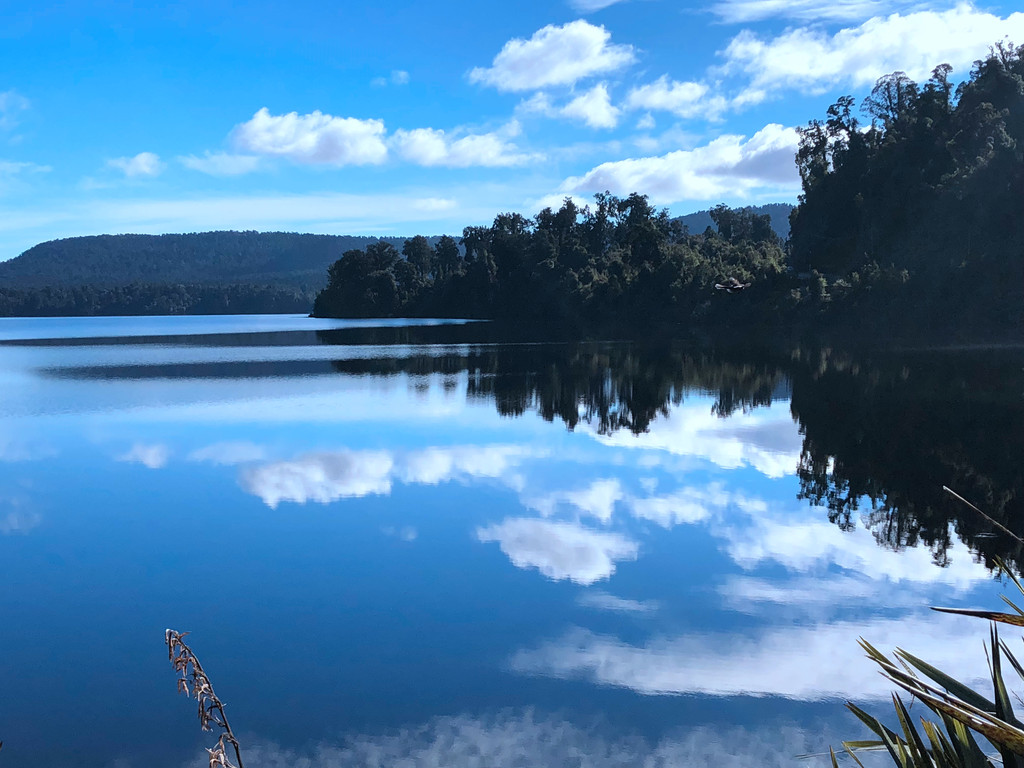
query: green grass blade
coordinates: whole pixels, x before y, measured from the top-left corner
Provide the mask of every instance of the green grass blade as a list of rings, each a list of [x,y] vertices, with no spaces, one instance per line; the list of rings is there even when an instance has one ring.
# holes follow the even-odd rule
[[[896,654],[929,678],[944,688],[950,693],[960,699],[980,709],[995,713],[995,704],[969,687],[930,664],[902,649],[897,649]]]

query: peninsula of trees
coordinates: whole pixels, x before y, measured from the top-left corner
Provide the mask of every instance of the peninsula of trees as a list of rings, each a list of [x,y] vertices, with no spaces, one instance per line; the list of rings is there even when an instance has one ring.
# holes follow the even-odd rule
[[[949,80],[950,66],[940,64],[923,86],[898,71],[881,79],[861,106],[862,123],[853,97],[845,96],[802,130],[796,160],[803,186],[786,245],[771,228],[769,216],[719,206],[709,213],[718,228],[692,234],[638,193],[621,199],[606,193],[582,209],[568,198],[559,210],[546,209],[531,219],[516,213],[499,214],[490,227],[466,227],[460,244],[448,236],[432,247],[422,238],[407,239],[401,251],[387,242],[348,252],[330,267],[328,285],[316,298],[314,315],[344,317],[429,315],[543,320],[732,325],[755,322],[840,323],[954,332],[967,329],[1019,334],[1024,314],[1024,49],[999,42],[957,87]],[[733,278],[752,287],[738,296],[715,288]]]

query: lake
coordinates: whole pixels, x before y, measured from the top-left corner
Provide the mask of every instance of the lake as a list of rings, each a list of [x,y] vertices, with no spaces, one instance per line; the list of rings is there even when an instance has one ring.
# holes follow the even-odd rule
[[[857,648],[861,635],[887,651],[899,645],[969,681],[986,677],[984,622],[930,612],[931,604],[999,608],[1006,586],[991,569],[992,557],[1019,563],[1021,548],[942,491],[946,484],[1017,530],[1024,521],[1024,357],[1021,350],[933,349],[854,353],[828,348],[717,348],[668,339],[586,341],[474,322],[326,321],[296,316],[0,319],[0,715],[1,765],[123,768],[203,765],[216,736],[199,731],[194,704],[178,694],[163,642],[165,627],[184,631],[226,705],[249,768],[260,766],[819,766],[796,758],[865,734],[843,703],[850,698],[881,714],[891,709],[889,687]]]

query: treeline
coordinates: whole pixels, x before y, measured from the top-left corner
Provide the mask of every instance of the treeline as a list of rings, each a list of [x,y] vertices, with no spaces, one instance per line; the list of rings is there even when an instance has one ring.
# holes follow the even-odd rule
[[[401,253],[388,243],[377,243],[363,250],[350,250],[328,269],[328,286],[317,296],[313,315],[346,317],[439,316],[587,322],[699,319],[713,312],[714,285],[733,276],[740,282],[773,285],[785,274],[785,253],[768,215],[720,206],[710,212],[719,230],[691,234],[677,221],[650,205],[646,196],[634,194],[622,199],[607,193],[597,195],[595,205],[581,208],[568,198],[557,211],[547,208],[531,219],[516,213],[500,214],[490,227],[466,227],[459,243],[450,237],[441,237],[433,248],[422,236],[405,241]]]
[[[313,291],[256,285],[136,284],[112,287],[81,286],[34,289],[0,289],[0,316],[63,316],[220,314],[306,313],[313,299]]]
[[[860,108],[870,123],[857,118],[854,98],[845,96],[802,130],[796,162],[803,185],[799,206],[792,212],[790,242],[784,246],[766,215],[719,206],[708,213],[715,226],[693,234],[637,193],[624,198],[598,194],[594,205],[581,208],[567,199],[559,210],[546,209],[531,219],[516,213],[500,214],[490,227],[466,227],[460,241],[444,237],[432,248],[419,237],[406,241],[401,251],[386,242],[349,251],[329,268],[327,287],[316,297],[315,316],[454,316],[579,322],[679,323],[707,328],[786,324],[798,328],[851,327],[858,332],[997,334],[1008,336],[1024,331],[1024,48],[999,43],[973,67],[968,80],[954,87],[948,65],[938,66],[927,83],[919,86],[900,71],[881,79]],[[752,286],[739,297],[714,288],[732,279]]]
[[[215,232],[157,235],[124,234],[77,237],[49,241],[36,245],[14,259],[0,263],[0,286],[7,288],[69,287],[85,285],[108,287],[138,283],[168,284],[179,283],[231,282],[259,284],[283,284],[298,287],[305,283],[316,290],[323,287],[326,267],[346,248],[362,248],[378,240],[370,237],[346,237],[276,232],[219,231]]]
[[[1024,48],[998,42],[987,57],[976,62],[967,81],[953,85],[949,65],[938,66],[923,86],[899,71],[880,79],[860,108],[866,123],[857,118],[854,99],[846,95],[828,109],[826,120],[813,120],[801,133],[797,162],[803,189],[799,205],[791,217],[791,263],[798,272],[815,272],[813,291],[826,300],[849,302],[879,278],[900,285],[905,311],[942,325],[1014,326],[1020,331],[1024,298]]]

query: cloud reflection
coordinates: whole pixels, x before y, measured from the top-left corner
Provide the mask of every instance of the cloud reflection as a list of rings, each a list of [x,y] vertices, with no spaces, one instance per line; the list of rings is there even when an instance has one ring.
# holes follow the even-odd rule
[[[117,461],[141,464],[151,469],[159,469],[166,465],[170,457],[170,450],[167,446],[160,444],[149,445],[136,443],[126,452],[116,457]]]
[[[669,414],[651,423],[647,432],[635,435],[621,431],[606,435],[599,434],[586,424],[580,425],[580,431],[587,433],[603,444],[620,448],[639,448],[660,450],[671,454],[705,459],[724,469],[733,469],[749,466],[771,479],[795,474],[802,446],[799,428],[789,412],[788,406],[781,403],[744,413],[735,413],[726,418],[714,415],[707,400],[693,400],[672,408]]]
[[[750,728],[719,724],[675,728],[653,741],[631,732],[620,732],[603,722],[581,725],[560,717],[544,716],[528,711],[505,711],[495,715],[478,717],[467,715],[437,717],[423,724],[409,726],[383,734],[362,734],[349,737],[339,744],[323,742],[301,752],[270,742],[246,744],[246,761],[264,768],[379,768],[384,765],[405,768],[469,768],[533,766],[573,766],[577,768],[621,768],[625,766],[656,766],[660,768],[690,768],[694,766],[717,766],[721,768],[791,768],[795,755],[826,752],[828,743],[841,739],[824,721],[800,727],[785,721],[774,721]],[[189,764],[190,768],[208,764],[205,752]],[[820,763],[809,761],[810,768],[816,768]]]
[[[476,533],[478,540],[485,543],[496,542],[515,566],[526,569],[535,568],[552,580],[568,580],[585,585],[610,577],[615,571],[617,560],[636,560],[639,548],[637,543],[619,534],[592,530],[575,523],[526,518],[509,518],[499,524],[478,528]]]
[[[510,664],[518,672],[561,678],[586,680],[599,684],[627,688],[644,695],[697,694],[720,696],[778,696],[802,700],[887,698],[892,688],[856,647],[856,637],[864,637],[880,648],[904,647],[963,681],[984,681],[987,671],[982,645],[986,629],[978,620],[937,614],[902,618],[796,626],[773,627],[757,633],[712,633],[654,637],[638,646],[579,628],[536,648],[517,652]],[[978,650],[967,654],[965,648]]]
[[[342,451],[309,454],[290,461],[282,461],[244,469],[240,477],[240,483],[245,490],[259,497],[273,510],[283,501],[328,503],[338,499],[390,493],[394,461],[388,451]]]

